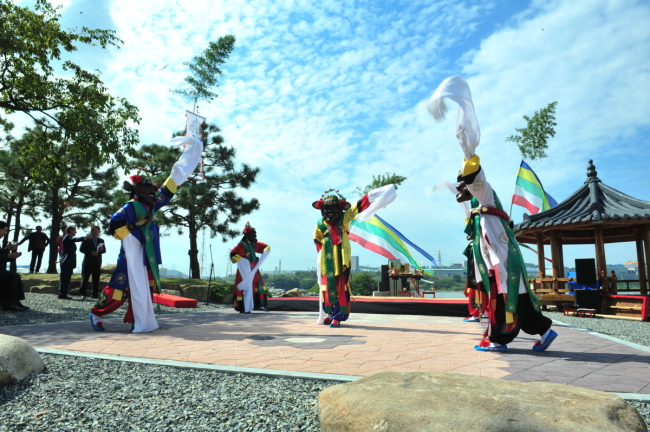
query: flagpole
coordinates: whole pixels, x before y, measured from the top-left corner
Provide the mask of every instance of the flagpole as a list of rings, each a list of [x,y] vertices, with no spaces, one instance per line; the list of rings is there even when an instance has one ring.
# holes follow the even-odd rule
[[[517,181],[515,181],[515,186],[513,190],[513,194],[511,196],[511,204],[509,214],[509,219],[511,219],[511,215],[513,206],[514,196],[516,189],[517,185]],[[520,167],[518,171],[518,176],[522,165],[520,163]],[[522,163],[524,162],[522,158]]]

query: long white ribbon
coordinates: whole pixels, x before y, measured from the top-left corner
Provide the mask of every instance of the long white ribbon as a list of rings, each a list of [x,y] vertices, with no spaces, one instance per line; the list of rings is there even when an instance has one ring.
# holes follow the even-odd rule
[[[268,249],[263,252],[255,266],[251,270],[250,261],[244,257],[237,262],[237,267],[243,280],[238,284],[238,289],[243,291],[244,311],[248,312],[254,309],[253,290],[252,283],[257,272],[270,253],[270,249]]]
[[[186,149],[177,162],[173,166],[170,176],[175,183],[179,186],[187,180],[191,176],[199,162],[203,151],[203,143],[197,139],[189,136],[175,137],[170,142],[177,148],[182,146],[186,146]]]
[[[447,108],[443,98],[448,98],[458,103],[456,130],[456,135],[458,140],[465,155],[466,159],[470,159],[475,153],[475,148],[478,147],[480,140],[480,128],[477,120],[470,90],[468,84],[462,77],[457,75],[445,79],[438,87],[429,100],[427,108],[431,115],[437,120],[444,118]]]
[[[371,204],[369,207],[357,215],[357,220],[367,221],[373,217],[377,212],[395,200],[396,194],[395,185],[389,184],[373,190],[368,193],[368,199]]]

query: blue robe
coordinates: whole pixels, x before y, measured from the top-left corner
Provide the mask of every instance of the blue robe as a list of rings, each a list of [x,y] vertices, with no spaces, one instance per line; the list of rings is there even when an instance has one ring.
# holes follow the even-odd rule
[[[110,223],[110,228],[112,232],[117,231],[126,227],[135,238],[144,246],[145,242],[141,227],[136,225],[137,220],[133,202],[127,202],[120,210],[112,215]],[[128,277],[127,262],[124,249],[121,247],[117,261],[117,265],[109,283],[109,287],[123,291],[129,284]],[[153,208],[153,213],[150,209],[149,216],[154,215],[157,210],[169,203],[174,194],[164,185],[158,191],[156,195],[156,203]],[[150,224],[157,265],[162,265],[160,249],[159,229],[154,219]],[[146,255],[143,250],[142,265],[149,267]]]

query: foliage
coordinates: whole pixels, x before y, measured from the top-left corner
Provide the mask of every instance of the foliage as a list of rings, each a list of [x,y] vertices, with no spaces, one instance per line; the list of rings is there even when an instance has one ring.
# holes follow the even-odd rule
[[[89,229],[92,224],[103,225],[107,228],[107,215],[113,210],[106,205],[110,202],[110,191],[117,186],[118,177],[115,166],[108,165],[98,166],[95,162],[89,161],[74,153],[68,154],[67,150],[71,144],[70,140],[55,134],[50,134],[48,129],[39,123],[32,128],[28,128],[19,141],[21,151],[26,147],[35,146],[37,142],[41,152],[62,156],[53,163],[48,165],[46,171],[34,175],[29,180],[31,188],[40,192],[41,200],[34,205],[50,216],[50,239],[56,239],[60,232],[61,223],[78,225],[80,232],[85,228]],[[57,246],[55,241],[50,244],[47,273],[56,273]],[[34,154],[26,152],[20,160],[28,167],[32,167],[36,163]]]
[[[355,193],[359,196],[363,196],[372,190],[383,186],[391,184],[395,185],[396,190],[407,178],[407,177],[396,175],[398,174],[389,174],[387,171],[385,174],[376,176],[373,175],[373,179],[371,183],[363,188],[363,189],[359,187],[355,189]]]
[[[190,74],[184,80],[188,85],[189,88],[171,90],[172,92],[186,97],[193,101],[193,112],[196,111],[198,100],[206,100],[208,103],[218,96],[213,90],[218,84],[218,78],[223,74],[220,68],[233,50],[236,38],[232,35],[227,35],[219,38],[216,42],[209,42],[209,47],[199,55],[192,58],[190,62],[182,63],[190,68]]]
[[[59,77],[53,67],[61,59],[61,53],[77,51],[76,43],[102,47],[117,46],[121,43],[112,30],[94,30],[84,27],[79,32],[61,29],[58,12],[45,0],[36,0],[35,10],[19,6],[10,1],[0,1],[0,108],[6,113],[23,112],[31,117],[44,128],[48,135],[41,141],[33,141],[23,149],[25,159],[29,158],[31,171],[34,177],[47,178],[52,171],[52,167],[62,164],[66,157],[75,157],[98,166],[104,163],[113,162],[124,165],[127,157],[138,142],[138,131],[128,126],[131,122],[139,123],[138,110],[125,99],[111,96],[97,74],[86,71],[70,61],[63,61],[60,65],[67,77]],[[64,153],[49,153],[43,144],[48,139],[68,142]],[[0,124],[6,125],[7,121],[0,116]]]
[[[287,290],[295,288],[299,288],[306,291],[311,289],[316,282],[316,273],[315,269],[310,271],[296,271],[295,273],[267,274],[263,276],[267,286],[277,289]]]
[[[463,291],[465,288],[465,282],[460,275],[455,275],[452,277],[430,276],[427,277],[427,279],[435,283],[433,285],[437,291]],[[420,287],[421,289],[425,288],[425,284],[421,282]],[[430,286],[429,284],[426,284],[426,288]]]
[[[224,282],[218,281],[212,281],[211,286],[211,301],[221,302],[225,295],[233,292],[233,288],[232,284]]]
[[[364,272],[356,272],[352,277],[350,282],[351,284],[352,294],[355,295],[372,296],[373,291],[377,290],[377,281],[370,275]]]
[[[546,107],[536,111],[532,118],[525,115],[523,117],[527,122],[526,128],[516,128],[518,135],[512,135],[505,140],[516,143],[524,159],[535,160],[547,157],[546,150],[548,147],[548,141],[549,137],[554,137],[555,133],[555,109],[558,102],[552,102]]]
[[[247,200],[238,195],[236,189],[247,189],[253,184],[260,169],[243,164],[239,168],[234,165],[236,150],[223,144],[223,137],[217,133],[221,130],[215,125],[207,123],[204,127],[204,147],[203,158],[205,170],[204,178],[197,173],[179,187],[175,196],[169,204],[162,208],[158,217],[162,226],[174,226],[180,236],[187,230],[190,241],[190,263],[193,279],[200,279],[198,259],[197,236],[202,229],[208,230],[210,237],[220,236],[224,242],[240,235],[240,230],[230,228],[232,224],[237,223],[241,217],[249,214],[259,208],[259,201],[255,198]],[[162,184],[180,154],[179,150],[159,145],[154,144],[141,147],[136,158],[132,160],[131,165],[146,168],[157,183]]]

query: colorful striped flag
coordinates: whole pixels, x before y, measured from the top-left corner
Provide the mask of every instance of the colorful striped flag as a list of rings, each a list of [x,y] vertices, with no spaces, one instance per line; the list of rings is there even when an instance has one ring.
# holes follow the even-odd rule
[[[544,191],[541,181],[527,164],[522,160],[520,168],[517,177],[514,193],[512,199],[512,204],[524,207],[532,214],[536,214],[549,209],[557,205],[557,203],[549,194]]]
[[[390,259],[400,259],[401,262],[410,262],[413,267],[422,270],[420,266],[413,258],[406,244],[408,244],[429,260],[437,267],[435,259],[429,254],[409,240],[397,230],[378,216],[376,215],[367,221],[353,220],[350,225],[349,239],[359,244],[363,247],[371,251]]]

